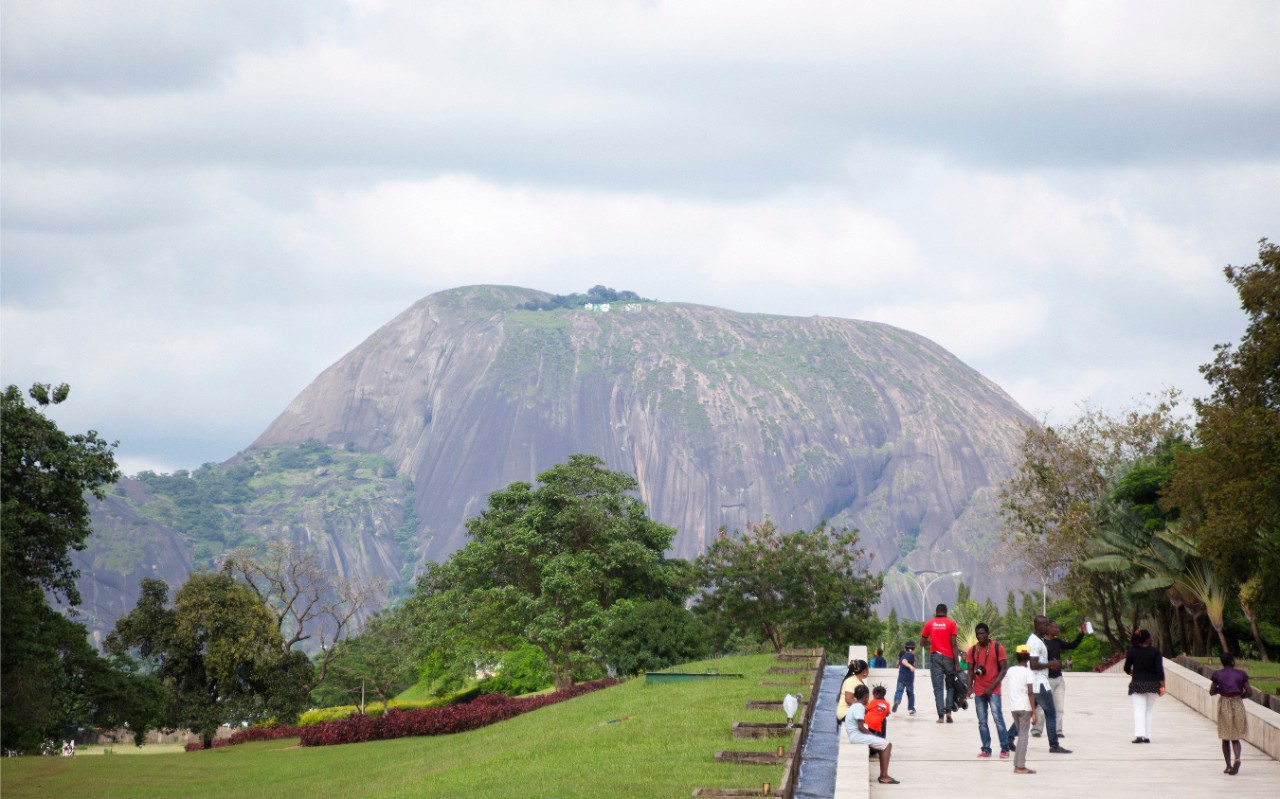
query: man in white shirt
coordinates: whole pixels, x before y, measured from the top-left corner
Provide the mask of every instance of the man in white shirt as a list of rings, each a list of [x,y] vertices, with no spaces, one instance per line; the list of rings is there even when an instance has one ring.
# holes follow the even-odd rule
[[[1014,764],[1014,772],[1020,774],[1034,774],[1034,770],[1026,768],[1026,758],[1029,726],[1036,718],[1036,700],[1032,689],[1033,673],[1027,666],[1029,660],[1028,647],[1024,645],[1017,648],[1016,653],[1017,664],[1006,670],[1002,683],[1002,694],[1007,701],[1013,721],[1008,737],[1010,747],[1015,751]],[[1019,747],[1015,743],[1021,734],[1023,745]]]
[[[1048,676],[1049,669],[1061,669],[1059,660],[1049,660],[1048,649],[1044,639],[1048,632],[1050,621],[1044,615],[1037,615],[1034,620],[1034,633],[1028,637],[1026,646],[1029,654],[1029,667],[1034,678],[1033,687],[1038,706],[1043,710],[1050,741],[1049,752],[1057,754],[1067,754],[1072,751],[1060,746],[1057,732],[1055,708]]]

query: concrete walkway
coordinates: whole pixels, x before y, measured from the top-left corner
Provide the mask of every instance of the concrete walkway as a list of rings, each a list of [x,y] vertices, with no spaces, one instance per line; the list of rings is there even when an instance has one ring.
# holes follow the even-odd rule
[[[992,731],[994,757],[979,760],[980,742],[972,701],[969,710],[954,715],[954,724],[938,724],[928,672],[921,669],[916,678],[917,716],[908,716],[905,696],[898,713],[889,718],[889,740],[894,744],[890,772],[901,785],[877,785],[878,767],[867,758],[867,747],[851,745],[842,737],[834,799],[884,798],[918,794],[922,788],[999,799],[1068,791],[1070,795],[1100,799],[1129,796],[1169,799],[1209,797],[1276,799],[1280,794],[1280,764],[1246,742],[1242,744],[1242,768],[1237,776],[1226,775],[1214,723],[1172,697],[1161,698],[1154,709],[1150,744],[1134,744],[1131,704],[1127,694],[1128,677],[1122,674],[1068,673],[1063,745],[1074,752],[1066,755],[1048,754],[1048,737],[1030,738],[1027,767],[1038,771],[1033,775],[1014,775],[1012,760],[1000,760],[994,725]],[[892,698],[896,669],[873,670],[868,684],[884,684]]]

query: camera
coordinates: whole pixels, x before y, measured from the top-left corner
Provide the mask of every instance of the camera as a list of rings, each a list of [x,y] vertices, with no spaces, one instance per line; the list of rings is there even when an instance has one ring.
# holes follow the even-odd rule
[[[980,666],[976,666],[974,670],[975,676],[983,676],[987,673],[985,667],[978,665]]]

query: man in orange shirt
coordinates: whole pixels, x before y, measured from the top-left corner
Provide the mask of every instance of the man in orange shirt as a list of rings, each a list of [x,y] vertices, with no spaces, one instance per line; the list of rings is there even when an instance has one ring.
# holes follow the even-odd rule
[[[937,723],[949,723],[953,721],[951,711],[955,702],[956,658],[958,653],[957,634],[958,630],[954,621],[947,617],[948,608],[944,603],[936,606],[934,618],[925,623],[920,637],[930,648],[929,664],[930,675],[938,716]]]

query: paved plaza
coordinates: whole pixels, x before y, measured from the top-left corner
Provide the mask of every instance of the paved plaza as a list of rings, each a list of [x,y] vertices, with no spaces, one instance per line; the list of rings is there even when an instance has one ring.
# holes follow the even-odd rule
[[[938,724],[928,672],[921,669],[916,680],[917,715],[908,717],[905,696],[898,713],[890,717],[888,737],[894,745],[890,772],[901,785],[879,785],[875,781],[878,771],[864,747],[841,742],[834,799],[880,798],[920,794],[920,789],[993,799],[1042,795],[1066,795],[1096,799],[1139,796],[1151,799],[1205,799],[1209,797],[1276,799],[1280,796],[1280,763],[1247,743],[1243,743],[1242,768],[1237,776],[1226,775],[1214,723],[1169,695],[1160,699],[1154,709],[1150,744],[1133,744],[1132,711],[1127,693],[1128,677],[1122,674],[1068,673],[1063,745],[1074,752],[1066,755],[1048,754],[1048,737],[1030,738],[1027,767],[1037,771],[1032,775],[1013,774],[1013,760],[998,759],[999,746],[992,725],[993,758],[979,760],[980,742],[973,706],[954,715],[954,724]],[[892,698],[896,669],[873,670],[868,684],[884,684]]]

